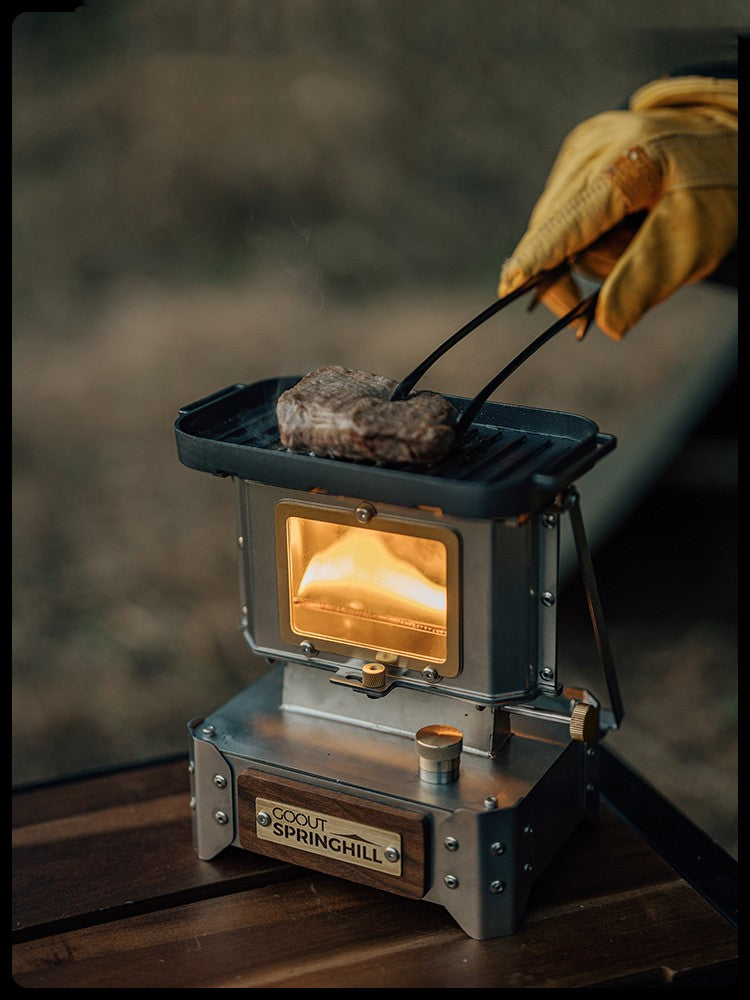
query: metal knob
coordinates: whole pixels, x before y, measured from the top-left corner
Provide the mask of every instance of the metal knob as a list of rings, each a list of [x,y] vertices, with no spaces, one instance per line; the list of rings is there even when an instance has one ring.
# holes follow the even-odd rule
[[[386,669],[384,665],[380,663],[373,662],[362,665],[362,682],[363,686],[374,689],[383,687],[386,682]]]
[[[597,739],[599,731],[599,714],[596,706],[580,702],[572,710],[569,727],[571,739],[583,742],[592,742]]]
[[[463,739],[461,731],[453,727],[440,724],[424,726],[416,734],[415,740],[419,761],[419,772],[421,780],[434,784],[451,783],[458,778]]]

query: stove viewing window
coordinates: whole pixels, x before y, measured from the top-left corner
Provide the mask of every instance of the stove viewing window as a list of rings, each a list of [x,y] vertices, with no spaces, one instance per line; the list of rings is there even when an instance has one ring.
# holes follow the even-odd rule
[[[281,634],[290,642],[313,638],[318,649],[335,652],[367,651],[368,656],[385,660],[399,657],[438,665],[442,676],[455,676],[459,670],[460,628],[459,623],[459,539],[451,529],[378,517],[379,527],[363,526],[371,519],[370,508],[364,506],[355,511],[283,502],[276,507],[276,538]]]

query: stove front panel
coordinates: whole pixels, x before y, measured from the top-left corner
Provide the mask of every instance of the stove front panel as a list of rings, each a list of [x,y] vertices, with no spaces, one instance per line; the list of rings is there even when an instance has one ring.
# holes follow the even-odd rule
[[[486,704],[526,698],[554,689],[558,533],[556,519],[538,515],[524,519],[467,519],[444,515],[440,510],[397,507],[368,500],[290,491],[246,481],[238,481],[238,531],[241,571],[242,628],[253,651],[267,657],[360,676],[365,663],[385,663],[392,683],[425,688]]]

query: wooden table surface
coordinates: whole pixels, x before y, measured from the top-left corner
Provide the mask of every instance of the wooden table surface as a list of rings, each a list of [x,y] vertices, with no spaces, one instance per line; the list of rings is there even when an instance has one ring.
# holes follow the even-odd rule
[[[691,986],[729,986],[737,976],[736,863],[607,753],[603,755],[601,823],[581,826],[536,883],[521,931],[509,937],[479,942],[466,936],[442,907],[404,898],[231,848],[211,862],[197,860],[191,840],[187,758],[16,791],[13,796],[13,980],[21,988],[325,988],[421,988]],[[653,846],[662,837],[665,850]]]

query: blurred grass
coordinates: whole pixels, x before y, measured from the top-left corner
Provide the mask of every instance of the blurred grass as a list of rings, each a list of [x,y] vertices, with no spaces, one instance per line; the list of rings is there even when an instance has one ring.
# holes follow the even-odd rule
[[[234,628],[238,595],[232,490],[178,466],[171,429],[179,406],[229,383],[301,371],[327,360],[376,365],[401,374],[433,343],[493,299],[499,265],[518,239],[561,140],[580,119],[621,102],[641,83],[684,62],[732,56],[745,4],[730,2],[630,3],[470,0],[203,0],[91,0],[73,13],[24,13],[13,22],[12,74],[13,192],[13,781],[24,783],[187,749],[186,720],[212,710],[261,671]],[[618,401],[594,379],[579,387],[580,412],[605,410]],[[480,352],[457,378],[498,366]]]
[[[621,103],[641,82],[687,59],[732,54],[732,23],[741,16],[741,3],[682,3],[680,22],[670,36],[671,6],[639,2],[619,11],[590,0],[571,5],[543,2],[347,0],[205,0],[201,3],[98,0],[67,14],[23,14],[13,23],[14,295],[17,312],[75,332],[81,308],[96,304],[123,279],[210,283],[247,277],[270,262],[313,273],[325,293],[376,295],[392,285],[471,280],[493,284],[498,265],[518,238],[561,139],[581,118]]]

